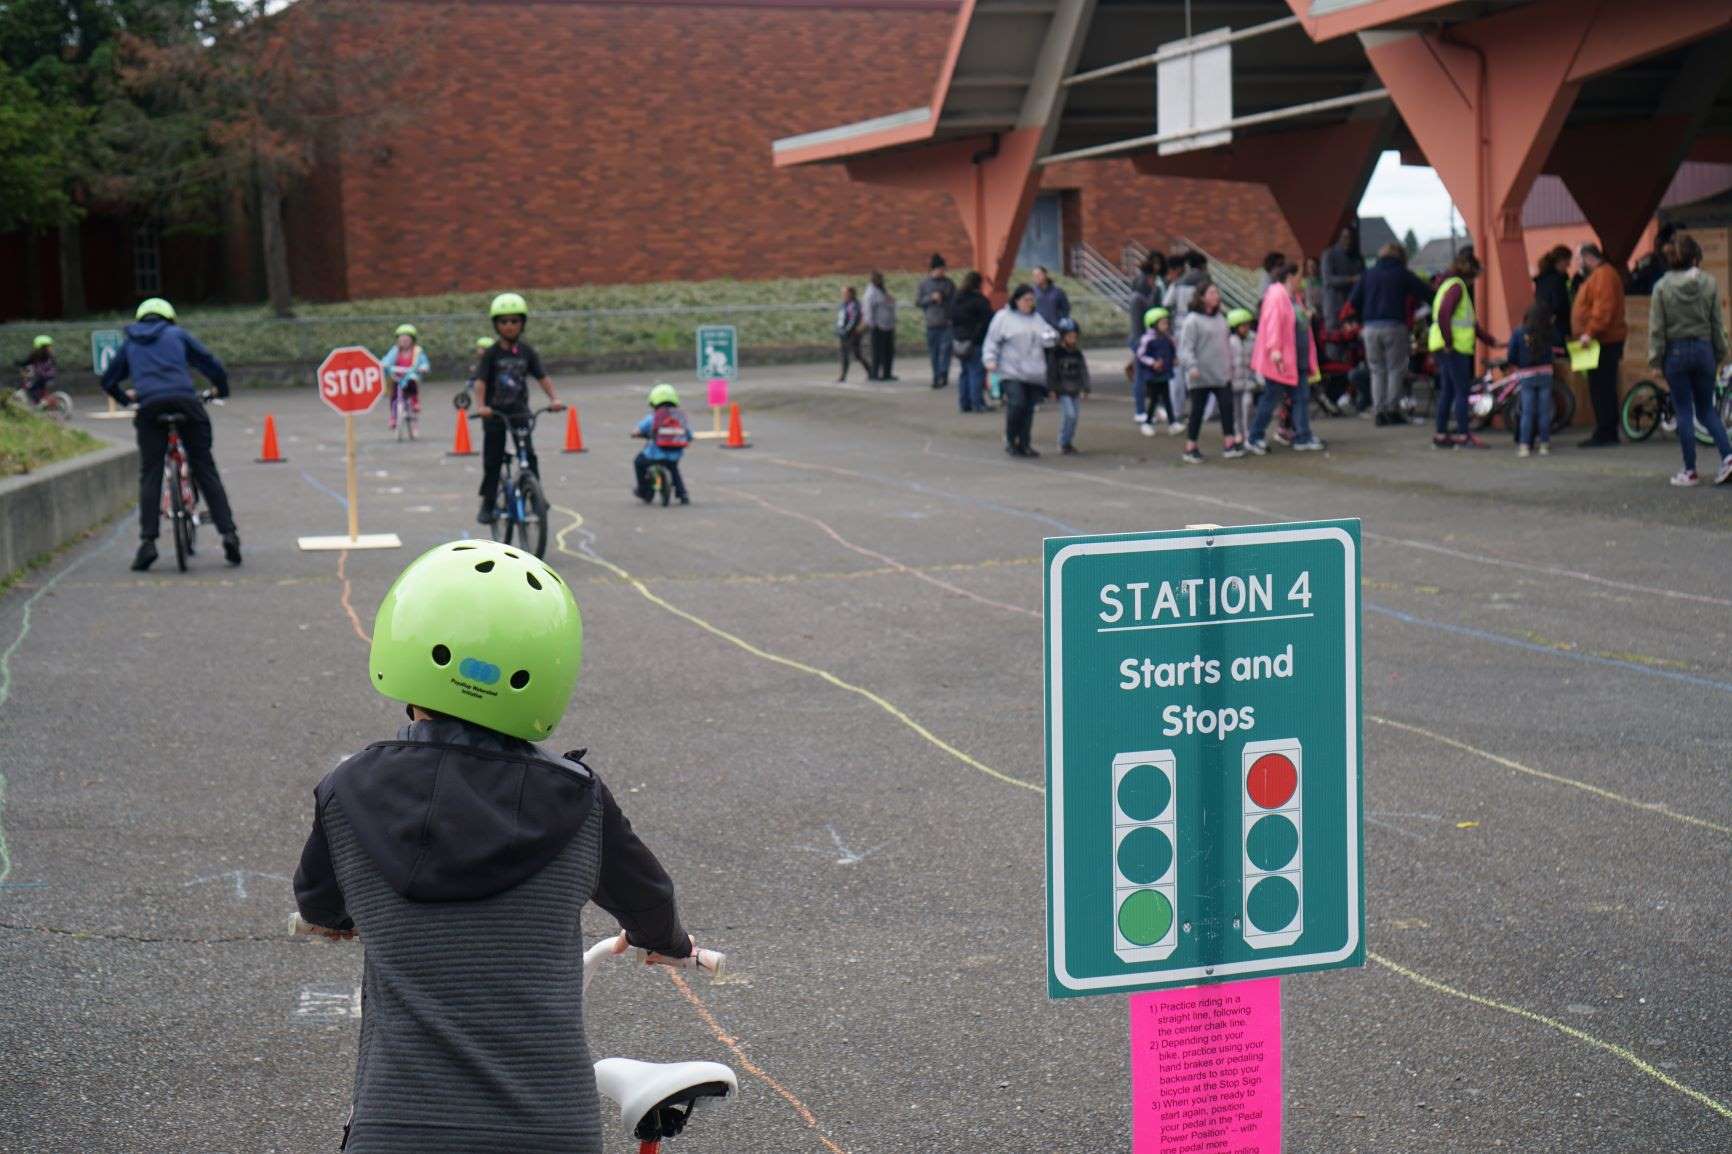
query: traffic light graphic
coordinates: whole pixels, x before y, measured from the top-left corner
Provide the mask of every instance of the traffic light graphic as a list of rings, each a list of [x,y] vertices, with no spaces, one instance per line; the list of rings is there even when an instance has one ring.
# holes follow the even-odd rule
[[[1171,750],[1119,753],[1113,760],[1114,953],[1125,962],[1160,961],[1170,956],[1177,947],[1177,799],[1175,760]]]
[[[1301,743],[1297,738],[1249,742],[1242,748],[1242,938],[1251,949],[1266,949],[1294,944],[1303,933],[1302,835],[1303,759]]]

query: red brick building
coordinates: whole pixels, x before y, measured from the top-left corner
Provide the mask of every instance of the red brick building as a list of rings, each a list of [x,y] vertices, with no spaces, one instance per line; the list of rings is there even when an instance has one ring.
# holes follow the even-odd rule
[[[923,266],[930,251],[966,252],[961,220],[946,196],[850,183],[839,169],[777,171],[770,166],[772,140],[917,105],[930,92],[957,12],[951,0],[433,0],[379,0],[400,10],[404,41],[426,54],[405,126],[327,163],[290,198],[288,230],[296,296],[329,299],[525,286],[720,278],[762,278]],[[1261,186],[1142,177],[1125,161],[1060,165],[1045,175],[1066,245],[1083,240],[1114,259],[1127,240],[1157,246],[1184,235],[1232,260],[1255,263],[1269,247],[1297,248],[1273,201]],[[231,239],[214,247],[226,279],[203,287],[208,295],[254,300],[263,295],[253,247]],[[86,244],[86,262],[125,260],[124,249]],[[160,285],[167,294],[191,295],[191,276]]]

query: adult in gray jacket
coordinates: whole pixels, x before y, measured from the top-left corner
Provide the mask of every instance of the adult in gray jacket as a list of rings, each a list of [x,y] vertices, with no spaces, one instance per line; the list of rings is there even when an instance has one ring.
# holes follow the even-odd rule
[[[1234,359],[1230,341],[1230,328],[1222,309],[1219,288],[1212,283],[1206,283],[1196,298],[1180,329],[1178,363],[1184,367],[1190,400],[1186,442],[1182,460],[1188,463],[1202,463],[1198,440],[1209,401],[1213,400],[1219,412],[1223,433],[1223,458],[1235,458],[1244,456],[1235,436],[1235,409],[1231,392]]]
[[[1692,236],[1678,235],[1664,249],[1671,268],[1655,285],[1651,296],[1649,326],[1649,364],[1664,371],[1677,415],[1677,434],[1682,450],[1684,469],[1670,479],[1673,486],[1688,487],[1699,483],[1696,468],[1697,449],[1694,424],[1698,419],[1709,432],[1722,459],[1714,480],[1717,485],[1732,480],[1732,444],[1715,404],[1714,383],[1717,366],[1727,358],[1728,339],[1720,309],[1716,281],[1700,269],[1702,251]]]
[[[999,374],[1005,400],[1006,422],[1006,451],[1014,456],[1036,458],[1040,454],[1030,444],[1034,408],[1046,395],[1046,350],[1053,345],[1057,334],[1036,311],[1035,289],[1026,283],[1016,286],[1006,307],[995,315],[988,329],[983,353],[986,370]]]
[[[895,299],[886,289],[882,272],[875,270],[870,274],[869,285],[865,293],[863,303],[865,322],[869,329],[872,360],[868,375],[869,379],[894,382],[897,378],[892,373],[894,354],[894,333],[896,322]]]
[[[1337,244],[1323,252],[1321,271],[1324,314],[1322,320],[1324,330],[1333,330],[1339,326],[1341,309],[1346,304],[1355,284],[1365,271],[1366,263],[1360,250],[1357,229],[1351,225],[1341,230]]]
[[[916,295],[925,323],[926,340],[932,367],[931,388],[938,389],[948,385],[953,341],[951,310],[957,291],[955,283],[947,276],[945,261],[942,255],[935,253],[930,257],[929,274],[919,284]]]

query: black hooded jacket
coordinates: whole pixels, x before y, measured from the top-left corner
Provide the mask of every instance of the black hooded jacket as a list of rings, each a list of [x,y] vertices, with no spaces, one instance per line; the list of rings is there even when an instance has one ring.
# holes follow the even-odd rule
[[[576,756],[559,758],[523,741],[453,719],[412,723],[395,740],[376,743],[342,761],[315,789],[315,820],[293,883],[301,916],[322,927],[359,929],[365,946],[362,1025],[348,1151],[431,1154],[482,1149],[561,1152],[600,1150],[599,1109],[583,1032],[581,905],[592,900],[617,919],[635,945],[680,958],[690,952],[670,880],[652,852],[639,840],[606,787]]]

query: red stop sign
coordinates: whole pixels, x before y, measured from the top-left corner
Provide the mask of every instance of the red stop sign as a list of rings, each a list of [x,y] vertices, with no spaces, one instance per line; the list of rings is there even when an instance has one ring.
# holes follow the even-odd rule
[[[384,393],[384,380],[381,365],[374,355],[364,347],[353,346],[334,349],[322,362],[316,375],[321,398],[334,409],[345,414],[360,414],[369,411]]]

